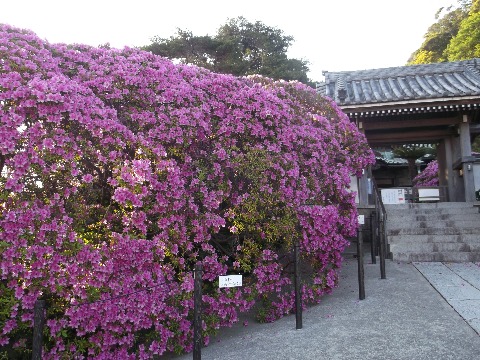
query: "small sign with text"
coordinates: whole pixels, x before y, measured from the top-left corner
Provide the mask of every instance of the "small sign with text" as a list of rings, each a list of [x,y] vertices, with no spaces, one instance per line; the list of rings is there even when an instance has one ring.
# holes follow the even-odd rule
[[[363,215],[358,215],[358,224],[363,225],[365,224],[365,216]]]
[[[233,287],[237,287],[242,286],[242,275],[227,275],[225,276],[219,276],[219,288]]]

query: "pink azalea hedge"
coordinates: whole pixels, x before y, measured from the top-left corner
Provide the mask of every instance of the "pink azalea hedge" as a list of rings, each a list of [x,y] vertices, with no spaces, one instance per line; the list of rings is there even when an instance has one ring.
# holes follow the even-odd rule
[[[434,160],[429,162],[424,170],[413,179],[413,184],[418,187],[425,186],[439,186],[439,176],[438,161]]]
[[[259,320],[271,321],[293,311],[291,244],[300,237],[303,265],[310,270],[302,275],[304,302],[315,303],[336,285],[341,253],[357,227],[354,197],[348,190],[349,177],[373,162],[373,155],[363,137],[331,100],[319,97],[314,90],[298,83],[273,82],[262,77],[242,78],[216,74],[197,67],[175,65],[168,60],[139,50],[94,48],[82,45],[51,44],[38,38],[34,33],[0,24],[0,345],[8,345],[17,355],[30,346],[34,304],[37,299],[47,299],[47,325],[45,331],[45,358],[145,359],[169,351],[188,351],[192,350],[193,265],[200,260],[204,267],[204,329],[207,343],[211,333],[238,320],[238,312],[249,310],[259,301]],[[218,275],[244,273],[244,287],[218,290]]]

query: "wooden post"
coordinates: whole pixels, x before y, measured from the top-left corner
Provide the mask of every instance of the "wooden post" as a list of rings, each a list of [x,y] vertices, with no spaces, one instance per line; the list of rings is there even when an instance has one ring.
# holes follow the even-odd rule
[[[370,222],[371,246],[370,251],[371,249],[371,258],[372,264],[376,264],[375,243],[376,245],[376,230],[377,232],[375,219],[376,217],[375,212],[370,213]]]
[[[360,224],[360,227],[358,233],[357,249],[358,271],[359,293],[359,299],[361,300],[365,299],[365,294],[364,273],[364,267],[363,246],[363,231]]]
[[[45,323],[45,304],[46,304],[45,300],[37,300],[34,306],[34,320],[33,335],[32,356],[32,360],[42,360],[43,336],[43,330]]]
[[[294,246],[294,276],[295,298],[296,322],[296,329],[302,329],[303,326],[302,321],[302,297],[300,273],[299,256],[299,240],[296,238]]]
[[[380,263],[381,279],[386,279],[385,262],[386,255],[385,242],[386,238],[385,227],[386,226],[385,221],[385,214],[381,214],[380,225],[380,231],[379,238],[380,236],[379,243],[380,247],[379,251],[380,259]]]
[[[203,341],[202,336],[202,276],[203,270],[202,265],[199,261],[195,266],[194,275],[194,324],[193,322],[194,330],[194,339],[193,360],[201,360],[201,349]]]

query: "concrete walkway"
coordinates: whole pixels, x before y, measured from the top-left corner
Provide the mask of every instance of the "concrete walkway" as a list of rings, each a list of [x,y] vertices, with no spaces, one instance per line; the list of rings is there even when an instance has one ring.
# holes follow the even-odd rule
[[[265,359],[277,360],[288,359],[375,359],[436,360],[449,359],[476,360],[480,358],[480,336],[449,304],[431,284],[444,284],[446,294],[461,292],[459,287],[468,288],[467,283],[478,290],[478,276],[458,266],[458,272],[463,280],[459,285],[450,272],[456,272],[457,264],[398,263],[387,260],[386,267],[387,279],[381,281],[379,265],[365,264],[366,300],[358,301],[357,267],[356,260],[350,258],[345,262],[341,275],[339,287],[318,305],[303,312],[303,329],[295,331],[295,316],[291,315],[270,324],[260,324],[250,319],[247,327],[240,323],[229,329],[221,329],[219,335],[206,347],[202,348],[202,359],[234,360]],[[478,324],[478,317],[466,315],[474,306],[478,312],[478,299],[464,299],[453,295],[451,302],[456,301],[469,311],[464,314],[474,327]],[[192,354],[174,357],[164,355],[161,359],[192,359]],[[421,273],[428,274],[431,283]],[[449,280],[441,280],[444,274]],[[453,289],[448,284],[458,287]]]
[[[437,262],[431,263],[423,262],[425,263],[412,263],[423,275],[430,283],[467,323],[480,335],[480,266],[470,263],[441,263]]]

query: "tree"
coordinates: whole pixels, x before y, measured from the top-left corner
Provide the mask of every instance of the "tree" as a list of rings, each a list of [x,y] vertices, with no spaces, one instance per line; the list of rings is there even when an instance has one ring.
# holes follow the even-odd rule
[[[420,64],[446,61],[445,50],[452,39],[455,37],[459,30],[461,22],[466,17],[466,13],[465,9],[460,7],[449,12],[439,19],[437,22],[430,26],[427,32],[424,36],[425,40],[421,46],[410,57],[407,64]],[[437,20],[443,9],[440,9],[436,15]]]
[[[151,44],[144,47],[147,51],[179,61],[186,64],[194,64],[211,70],[215,72],[231,74],[238,76],[258,74],[269,77],[275,80],[297,80],[308,85],[309,81],[307,74],[309,70],[307,61],[288,58],[287,51],[294,39],[290,36],[285,35],[282,30],[268,26],[259,21],[253,23],[242,17],[238,17],[230,20],[219,28],[215,36],[194,36],[191,32],[178,29],[176,35],[169,38],[154,37]]]
[[[430,154],[436,152],[432,146],[426,146],[422,144],[418,145],[419,144],[403,144],[405,145],[398,146],[393,149],[393,154],[397,157],[405,159],[408,161],[409,174],[412,184],[415,177],[417,176],[415,163],[417,159],[427,154]]]
[[[458,32],[454,38],[452,38],[445,50],[446,57],[450,61],[454,61],[474,58],[476,57],[480,57],[480,0],[474,0],[467,17],[461,22]]]
[[[176,59],[185,64],[192,64],[210,69],[214,64],[215,58],[213,57],[219,50],[220,44],[212,38],[208,36],[195,36],[189,31],[178,29],[176,36],[173,36],[168,39],[164,39],[157,37],[153,38],[153,43],[144,47],[144,49],[153,53],[159,55],[172,59]]]
[[[472,142],[471,146],[472,148],[472,152],[475,152],[480,154],[480,137],[478,136],[476,136]]]
[[[421,46],[409,57],[408,64],[419,64],[469,59],[480,56],[480,0],[458,0],[458,8],[448,7],[445,14],[441,17],[439,16],[446,10],[442,8],[436,13],[437,22],[430,26],[427,32],[424,36],[425,40]]]

